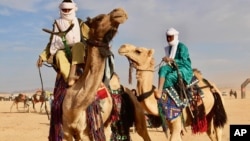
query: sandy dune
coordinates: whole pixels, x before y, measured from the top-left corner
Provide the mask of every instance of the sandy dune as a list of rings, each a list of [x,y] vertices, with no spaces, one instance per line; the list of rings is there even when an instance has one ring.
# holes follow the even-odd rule
[[[21,111],[17,111],[14,106],[10,114],[10,109],[12,102],[10,101],[0,101],[0,141],[32,141],[34,140],[39,141],[43,141],[47,140],[49,128],[49,121],[45,112],[41,114],[42,113],[35,113],[31,108],[31,113],[24,113],[22,104],[19,105]],[[250,124],[250,113],[248,108],[250,104],[250,99],[234,99],[227,96],[225,98],[225,105],[228,116],[228,122],[223,133],[223,141],[229,141],[229,124]],[[186,128],[189,130],[184,134],[183,140],[192,141],[210,141],[206,134],[196,135],[191,135],[190,128]],[[167,140],[162,131],[161,133],[161,129],[148,129],[151,137],[153,141],[158,140]],[[142,138],[135,133],[131,132],[132,140],[137,141],[142,141]],[[40,104],[36,105],[38,112]]]

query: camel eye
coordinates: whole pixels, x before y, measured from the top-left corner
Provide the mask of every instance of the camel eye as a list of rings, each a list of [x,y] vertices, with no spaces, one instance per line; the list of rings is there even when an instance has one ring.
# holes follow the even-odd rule
[[[137,54],[140,54],[142,52],[138,50],[135,50],[136,55]]]

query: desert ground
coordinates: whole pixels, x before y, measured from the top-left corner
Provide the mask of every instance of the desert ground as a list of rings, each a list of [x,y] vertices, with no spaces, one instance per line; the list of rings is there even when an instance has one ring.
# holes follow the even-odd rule
[[[21,103],[18,104],[20,108],[18,112],[14,106],[11,113],[10,108],[12,104],[12,101],[0,101],[0,141],[34,141],[32,140],[40,141],[44,141],[48,140],[49,124],[49,120],[44,110],[41,114],[39,111],[40,104],[36,104],[36,108],[38,112],[34,112],[32,108],[30,113],[25,112]],[[240,96],[238,96],[238,99],[232,98],[229,96],[223,96],[225,101],[225,106],[228,117],[228,121],[223,132],[223,141],[229,141],[229,125],[234,124],[250,124],[250,113],[248,108],[250,104],[250,99],[248,98],[244,99],[240,99]],[[192,135],[189,127],[187,131],[188,132],[184,132],[183,140],[190,141],[209,141],[209,139],[204,132],[204,134],[196,135]],[[161,140],[162,141],[167,140],[161,128],[158,129],[150,128],[148,130],[152,141],[157,141]],[[135,132],[131,132],[131,136],[133,141],[142,141],[142,138]]]

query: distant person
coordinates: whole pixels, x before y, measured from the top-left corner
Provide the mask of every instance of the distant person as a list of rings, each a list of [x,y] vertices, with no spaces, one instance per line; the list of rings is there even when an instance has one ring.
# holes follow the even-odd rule
[[[176,29],[172,28],[169,28],[166,32],[166,38],[168,45],[169,46],[164,47],[166,56],[161,59],[166,62],[166,64],[160,67],[158,74],[159,75],[158,82],[158,91],[157,98],[161,98],[162,92],[167,88],[174,87],[175,83],[176,85],[178,80],[177,70],[170,65],[174,62],[175,62],[178,67],[179,70],[184,81],[184,83],[188,84],[190,83],[193,76],[193,72],[191,64],[191,60],[189,54],[189,52],[187,46],[179,41],[178,37],[179,33]]]
[[[232,94],[233,96],[233,90],[231,88],[229,94],[230,94],[230,98]]]

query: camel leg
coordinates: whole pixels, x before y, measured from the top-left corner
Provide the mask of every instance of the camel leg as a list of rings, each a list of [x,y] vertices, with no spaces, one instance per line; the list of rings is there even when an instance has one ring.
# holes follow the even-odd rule
[[[208,123],[208,127],[207,134],[211,140],[212,141],[222,141],[223,128],[218,128],[220,127],[215,128],[213,124],[213,119]]]
[[[63,141],[73,141],[73,137],[71,133],[70,132],[69,128],[65,127],[63,129],[63,134],[64,132],[63,137]]]
[[[68,77],[69,81],[68,79],[68,85],[71,86],[75,83],[76,79],[76,74],[75,76],[76,70],[76,65],[74,64],[75,65],[72,64],[70,69],[69,78]]]
[[[151,140],[147,131],[147,127],[146,122],[144,117],[144,113],[143,115],[143,119],[138,119],[140,120],[137,119],[135,123],[135,127],[136,131],[144,140],[145,141],[151,141]],[[136,114],[138,114],[137,112]]]
[[[15,100],[11,106],[10,111],[11,112],[12,112],[12,108],[15,104],[16,103]]]
[[[111,127],[111,121],[109,124],[104,127],[104,132],[106,139],[106,141],[109,141],[111,137],[112,132],[111,129],[110,125]]]
[[[217,141],[222,141],[223,132],[223,128],[220,128],[219,127],[215,128],[215,129]]]
[[[143,141],[151,141],[151,140],[148,134],[147,129],[139,128],[140,129],[136,128],[136,132],[145,140]]]
[[[42,113],[42,109],[44,102],[41,102],[40,109],[40,113]]]
[[[87,128],[86,119],[85,120],[86,115],[86,112],[82,111],[81,113],[77,113],[81,115],[80,116],[78,120],[74,122],[73,127],[71,126],[70,128],[69,124],[70,125],[68,121],[64,118],[63,119],[63,131],[64,135],[63,137],[63,141],[90,141],[89,134],[89,130],[85,128]]]
[[[36,103],[33,101],[32,102],[33,106],[33,110],[36,112],[37,112],[35,106]]]
[[[19,111],[18,104],[19,103],[16,103],[16,107],[17,111]]]
[[[29,106],[31,105],[27,104],[26,104],[28,109],[27,110],[28,113],[30,113],[30,108],[29,110],[30,107]]]
[[[170,137],[170,141],[182,141],[181,135],[182,125],[181,116],[178,117],[169,124],[171,124],[170,129],[171,134]]]

